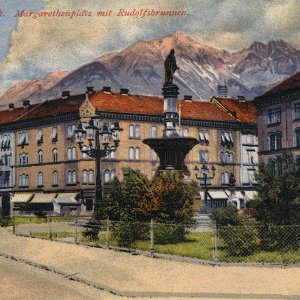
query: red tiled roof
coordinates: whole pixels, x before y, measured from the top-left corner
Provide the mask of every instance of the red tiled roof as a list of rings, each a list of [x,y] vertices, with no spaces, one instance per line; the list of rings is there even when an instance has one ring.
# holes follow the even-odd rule
[[[214,97],[218,102],[228,110],[228,112],[232,114],[235,118],[244,123],[256,123],[257,121],[257,111],[255,107],[252,102],[253,101],[244,101],[227,98],[224,98]]]
[[[92,104],[98,109],[102,111],[118,112],[138,114],[159,115],[163,114],[163,99],[158,97],[151,96],[129,95],[116,94],[114,93],[110,94],[102,92],[96,92],[90,99]]]
[[[40,118],[57,116],[75,112],[78,112],[80,107],[85,99],[85,95],[83,93],[82,95],[74,96],[70,96],[70,98],[66,99],[62,99],[48,100],[36,106],[36,108],[31,110],[31,111],[26,114],[22,115],[18,120],[19,121],[23,121]]]
[[[276,93],[287,92],[288,90],[292,90],[296,88],[299,88],[300,90],[300,72],[299,72],[295,74],[269,90],[263,95],[261,97],[270,95]],[[259,96],[258,98],[260,98]]]
[[[90,99],[92,104],[101,111],[117,112],[124,113],[156,115],[163,115],[163,98],[152,96],[134,95],[110,94],[102,92],[97,92]],[[191,101],[179,100],[177,104],[180,111],[181,117],[204,120],[227,121],[236,121],[235,119],[214,104],[209,102],[199,101]]]
[[[28,108],[23,107],[15,108],[11,110],[6,110],[0,111],[0,125],[14,122],[24,114],[28,112],[33,109],[36,105],[33,106],[29,106]]]
[[[237,121],[231,116],[215,104],[210,102],[202,101],[191,101],[179,100],[178,105],[180,109],[180,113],[181,117],[186,118],[198,119],[202,120],[225,121],[229,121],[233,122]]]

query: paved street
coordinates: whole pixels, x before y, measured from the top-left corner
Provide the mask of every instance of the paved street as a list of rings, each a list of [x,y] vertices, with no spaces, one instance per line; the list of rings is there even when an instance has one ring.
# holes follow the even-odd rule
[[[300,299],[300,268],[233,267],[212,267],[181,262],[156,259],[119,252],[36,239],[12,236],[11,230],[0,228],[0,234],[1,276],[10,270],[5,278],[5,288],[0,299],[21,299],[16,295],[4,294],[11,290],[12,294],[23,288],[22,283],[27,281],[24,290],[29,299],[41,299],[33,294],[32,289],[41,289],[44,294],[43,299],[91,299],[95,297],[99,299],[109,299],[131,297],[138,299],[147,299],[151,298],[158,299],[187,299],[191,298],[214,299]],[[57,275],[49,271],[41,270],[36,267],[24,264],[25,261],[46,266],[50,270],[60,271],[62,275]],[[99,288],[104,289],[107,293],[99,291],[95,288],[89,287],[78,282],[66,280],[68,276],[87,284],[91,283]],[[43,291],[44,281],[49,279],[49,283],[44,285],[49,287],[48,291]],[[13,261],[7,256],[13,256],[21,261]],[[53,298],[52,293],[59,293]],[[113,296],[114,292],[121,297]],[[22,265],[20,273],[18,266]],[[27,277],[26,274],[33,274]]]
[[[1,280],[0,295],[0,299],[89,299],[120,299],[120,297],[114,296],[103,291],[66,279],[61,276],[18,262],[6,258],[0,257],[0,276]]]

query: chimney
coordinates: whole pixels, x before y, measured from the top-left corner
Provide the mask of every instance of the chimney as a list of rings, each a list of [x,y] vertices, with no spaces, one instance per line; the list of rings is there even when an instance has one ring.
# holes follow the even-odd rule
[[[28,98],[27,100],[23,100],[23,106],[26,107],[30,106],[30,101]]]
[[[124,95],[128,95],[129,93],[129,89],[127,89],[121,88],[120,90],[120,94]]]
[[[61,95],[62,99],[66,99],[70,97],[70,91],[66,90],[67,91],[62,91]]]
[[[90,96],[90,94],[94,94],[95,92],[94,87],[92,86],[87,86],[86,89],[86,94],[87,92]]]
[[[103,86],[102,91],[105,93],[110,93],[111,95],[111,87],[107,86]]]
[[[9,103],[9,110],[13,110],[15,108],[14,103]]]
[[[221,98],[227,98],[227,94],[228,90],[227,85],[219,85],[217,86],[218,96]]]
[[[192,100],[192,95],[184,95],[184,100],[188,102],[191,102]]]

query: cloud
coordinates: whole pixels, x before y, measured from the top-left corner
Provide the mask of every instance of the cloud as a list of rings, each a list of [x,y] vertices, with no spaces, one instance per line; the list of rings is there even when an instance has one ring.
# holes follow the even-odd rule
[[[190,0],[172,1],[164,0],[149,2],[145,0],[126,1],[90,0],[86,1],[70,0],[66,1],[56,0],[45,0],[44,11],[61,10],[86,10],[94,13],[94,17],[75,17],[71,19],[66,17],[49,17],[32,19],[23,17],[19,18],[17,26],[11,33],[8,53],[0,63],[0,93],[21,79],[36,79],[44,76],[49,72],[56,69],[65,70],[72,70],[108,52],[120,50],[139,40],[149,40],[167,35],[177,30],[182,30],[196,39],[217,47],[234,51],[247,46],[255,40],[265,41],[276,38],[282,38],[299,45],[299,9],[298,0],[277,0],[269,1],[253,0],[249,1],[233,0]],[[150,17],[146,18],[132,17],[116,17],[115,14],[122,8],[129,10],[138,9],[188,10],[188,17]],[[99,10],[105,11],[112,10],[112,17],[99,17],[95,16]],[[18,6],[24,0],[20,0]]]

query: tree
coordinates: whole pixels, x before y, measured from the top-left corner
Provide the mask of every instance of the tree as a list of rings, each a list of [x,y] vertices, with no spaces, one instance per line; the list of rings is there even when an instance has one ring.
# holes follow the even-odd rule
[[[261,164],[256,175],[257,187],[258,195],[256,201],[256,216],[258,220],[266,224],[283,225],[300,224],[300,171],[299,166],[297,166],[291,155],[285,154],[266,164]]]
[[[174,171],[169,171],[167,172],[158,173],[154,178],[151,184],[149,193],[147,197],[143,197],[139,203],[138,210],[144,219],[154,219],[159,222],[167,223],[186,224],[191,224],[193,221],[193,201],[198,188],[195,183],[186,184],[182,180],[180,172]]]

